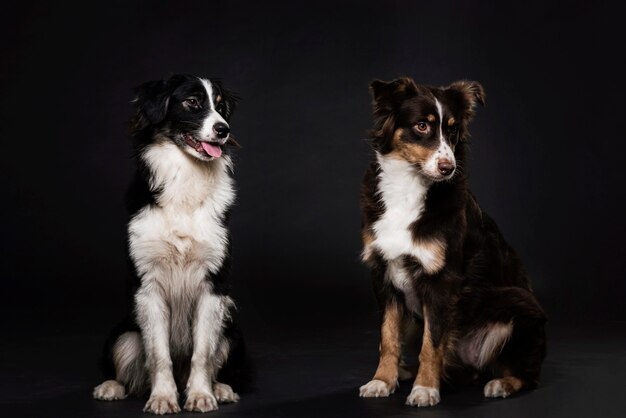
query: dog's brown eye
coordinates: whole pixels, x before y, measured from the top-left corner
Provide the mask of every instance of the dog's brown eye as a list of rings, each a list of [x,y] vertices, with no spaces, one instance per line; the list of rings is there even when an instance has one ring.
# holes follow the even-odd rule
[[[420,133],[428,133],[429,129],[429,127],[427,123],[425,122],[419,122],[415,125],[415,129]]]
[[[193,97],[191,97],[186,99],[185,99],[184,103],[188,106],[194,108],[199,108],[199,103],[197,99]]]
[[[458,131],[458,125],[453,125],[455,126],[451,126],[449,129],[450,134],[455,135]]]

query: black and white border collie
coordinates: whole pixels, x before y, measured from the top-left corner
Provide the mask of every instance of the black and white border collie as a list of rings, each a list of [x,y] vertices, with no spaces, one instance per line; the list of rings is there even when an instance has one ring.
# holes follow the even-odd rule
[[[364,178],[362,190],[363,228],[363,260],[371,268],[376,296],[382,313],[379,365],[372,380],[360,388],[361,397],[389,396],[396,388],[399,379],[412,376],[402,365],[402,349],[421,337],[419,366],[412,390],[406,401],[407,405],[430,406],[440,403],[440,380],[464,375],[485,379],[484,396],[489,397],[506,397],[524,388],[537,386],[545,353],[544,313],[531,289],[529,279],[513,249],[505,242],[495,223],[480,207],[468,188],[467,180],[462,170],[467,149],[468,126],[477,104],[483,105],[485,96],[482,86],[477,82],[459,81],[442,88],[419,85],[407,77],[390,82],[376,81],[371,83],[375,122],[371,137],[375,155]]]
[[[130,124],[138,168],[127,197],[130,216],[128,227],[128,249],[134,275],[132,294],[133,311],[128,320],[115,329],[107,345],[106,368],[109,379],[93,389],[94,398],[102,400],[124,399],[128,393],[141,394],[150,389],[150,395],[143,411],[156,414],[179,413],[178,388],[186,390],[185,410],[205,412],[218,409],[218,403],[238,401],[239,397],[229,385],[218,380],[232,365],[234,358],[241,359],[243,346],[232,320],[233,300],[229,297],[227,277],[230,257],[230,243],[227,221],[229,210],[235,198],[231,159],[228,146],[237,144],[230,134],[228,121],[235,107],[236,97],[217,80],[185,75],[173,75],[168,80],[147,82],[136,89],[136,113]]]

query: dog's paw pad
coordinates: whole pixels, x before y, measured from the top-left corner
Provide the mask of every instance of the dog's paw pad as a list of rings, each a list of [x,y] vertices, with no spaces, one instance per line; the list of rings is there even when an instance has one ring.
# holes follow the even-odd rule
[[[427,406],[432,406],[437,405],[440,401],[440,397],[439,390],[435,388],[417,385],[413,387],[411,392],[407,398],[406,403],[407,405],[420,407]]]
[[[212,394],[207,392],[204,393],[200,392],[192,392],[188,394],[184,407],[185,410],[189,411],[204,412],[213,411],[218,409],[218,405],[216,397]]]
[[[484,396],[494,398],[500,397],[505,398],[511,395],[516,391],[511,383],[504,379],[495,379],[490,381],[485,385],[484,390]]]
[[[108,380],[95,387],[93,391],[93,395],[94,399],[110,401],[115,400],[120,400],[125,398],[126,394],[124,386],[118,382],[114,380]]]
[[[359,397],[386,397],[393,393],[393,388],[391,391],[385,382],[375,379],[360,387],[359,392]]]
[[[167,394],[165,395],[151,395],[143,410],[145,412],[160,415],[175,413],[181,412],[179,407],[176,394]]]
[[[215,398],[217,399],[218,403],[225,403],[238,402],[240,398],[238,394],[234,392],[230,385],[217,382],[213,386],[213,390]]]

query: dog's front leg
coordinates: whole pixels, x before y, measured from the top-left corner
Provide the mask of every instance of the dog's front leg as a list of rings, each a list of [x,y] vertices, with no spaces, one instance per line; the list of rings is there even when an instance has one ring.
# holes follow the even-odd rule
[[[372,380],[366,384],[360,387],[360,397],[379,397],[388,396],[394,392],[398,382],[399,364],[401,353],[401,329],[403,309],[396,300],[391,299],[386,305],[384,309],[381,327],[381,331],[380,354],[378,367]]]
[[[178,395],[175,381],[173,375],[169,344],[170,336],[170,311],[157,286],[151,285],[150,283],[142,286],[136,295],[137,318],[142,332],[146,357],[146,362],[151,384],[151,392],[150,397],[144,408],[144,411],[160,415],[179,412]]]
[[[210,284],[206,284],[198,301],[193,322],[193,350],[190,373],[187,385],[187,398],[184,408],[189,411],[207,412],[218,409],[218,403],[213,390],[213,383],[219,367],[216,354],[220,341],[221,331],[229,309],[228,299],[222,296],[217,296],[212,293]]]
[[[439,327],[434,322],[434,320],[441,320],[441,318],[433,318],[425,306],[424,311],[424,327],[422,347],[419,356],[420,365],[418,373],[411,392],[406,401],[407,405],[416,406],[433,406],[439,403],[440,399],[439,389],[443,366],[443,342],[440,329],[439,328],[433,337],[433,328]]]

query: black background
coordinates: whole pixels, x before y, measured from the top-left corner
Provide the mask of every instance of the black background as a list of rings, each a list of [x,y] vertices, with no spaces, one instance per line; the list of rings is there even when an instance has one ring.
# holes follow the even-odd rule
[[[623,23],[616,8],[607,3],[462,1],[248,2],[205,1],[3,5],[0,79],[2,186],[2,288],[1,292],[3,401],[25,414],[57,401],[53,414],[63,415],[67,405],[81,405],[76,415],[139,413],[142,404],[130,401],[114,410],[88,399],[90,387],[98,383],[97,355],[108,329],[124,315],[126,266],[124,193],[133,171],[126,129],[134,85],[180,72],[220,78],[243,98],[230,124],[243,148],[235,153],[238,200],[231,221],[234,257],[233,282],[241,320],[259,367],[258,409],[242,409],[252,416],[297,416],[312,408],[272,409],[266,399],[295,400],[326,393],[313,416],[329,416],[340,392],[359,410],[354,398],[359,385],[368,381],[376,363],[377,314],[367,271],[360,263],[359,185],[371,154],[365,138],[371,123],[368,81],[409,75],[419,83],[443,85],[462,78],[481,81],[487,94],[487,107],[479,109],[472,127],[472,150],[468,164],[472,189],[524,260],[537,293],[547,310],[556,353],[547,383],[559,381],[559,361],[575,347],[601,347],[599,335],[615,351],[603,374],[624,377],[624,339],[626,283],[623,201],[624,107]],[[375,415],[414,413],[398,397],[389,400]],[[334,374],[333,384],[324,385],[322,372]],[[461,397],[452,410],[465,411]],[[344,407],[341,417],[358,413]]]

